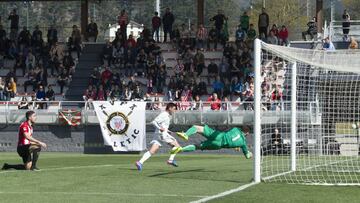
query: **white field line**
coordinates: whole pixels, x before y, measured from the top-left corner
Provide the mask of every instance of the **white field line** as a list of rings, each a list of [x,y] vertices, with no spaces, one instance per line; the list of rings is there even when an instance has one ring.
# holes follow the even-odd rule
[[[205,202],[218,198],[226,196],[231,194],[234,193],[241,191],[247,188],[255,185],[259,183],[251,182],[253,183],[246,184],[234,189],[229,190],[215,195],[206,197],[195,201],[189,202],[192,203],[200,203]]]

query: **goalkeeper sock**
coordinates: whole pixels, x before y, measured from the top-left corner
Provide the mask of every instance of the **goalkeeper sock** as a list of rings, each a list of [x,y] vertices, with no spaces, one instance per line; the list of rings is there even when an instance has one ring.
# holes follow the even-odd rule
[[[169,158],[170,161],[173,161],[176,155],[177,154],[171,154]]]
[[[195,151],[196,150],[196,146],[194,145],[189,145],[182,148],[183,153],[184,152],[188,152]]]
[[[187,136],[191,136],[195,134],[196,134],[197,130],[195,126],[192,126],[192,127],[188,129],[185,133]]]
[[[139,162],[142,164],[148,159],[150,158],[152,154],[148,151],[142,156],[142,157]]]

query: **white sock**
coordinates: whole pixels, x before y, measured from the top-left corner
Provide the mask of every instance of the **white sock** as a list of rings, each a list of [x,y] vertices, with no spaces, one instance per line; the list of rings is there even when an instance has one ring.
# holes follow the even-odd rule
[[[176,155],[177,154],[171,154],[169,158],[170,161],[173,161]],[[172,150],[176,149],[178,147],[173,147]]]
[[[139,162],[142,164],[153,155],[148,151],[146,153],[145,152]]]

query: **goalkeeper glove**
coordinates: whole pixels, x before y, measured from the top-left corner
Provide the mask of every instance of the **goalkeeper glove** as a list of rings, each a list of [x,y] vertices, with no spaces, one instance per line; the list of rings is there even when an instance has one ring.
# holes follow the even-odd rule
[[[249,152],[245,154],[246,159],[248,159],[252,158],[252,154],[249,150]]]

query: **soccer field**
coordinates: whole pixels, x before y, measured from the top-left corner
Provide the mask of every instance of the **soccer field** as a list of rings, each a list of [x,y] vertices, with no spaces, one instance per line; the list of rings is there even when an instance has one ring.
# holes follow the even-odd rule
[[[180,167],[174,168],[165,164],[167,156],[163,155],[153,157],[147,162],[142,172],[138,172],[133,163],[140,157],[136,155],[88,155],[69,153],[42,153],[38,165],[43,170],[34,172],[24,171],[0,171],[0,202],[26,202],[42,202],[107,202],[111,201],[120,202],[189,202],[213,195],[250,183],[252,178],[252,160],[247,160],[241,156],[229,155],[179,155],[177,159]],[[234,194],[211,201],[214,202],[350,202],[359,202],[359,187],[341,187],[313,186],[261,183]],[[20,158],[14,153],[0,153],[0,163],[20,163]]]

